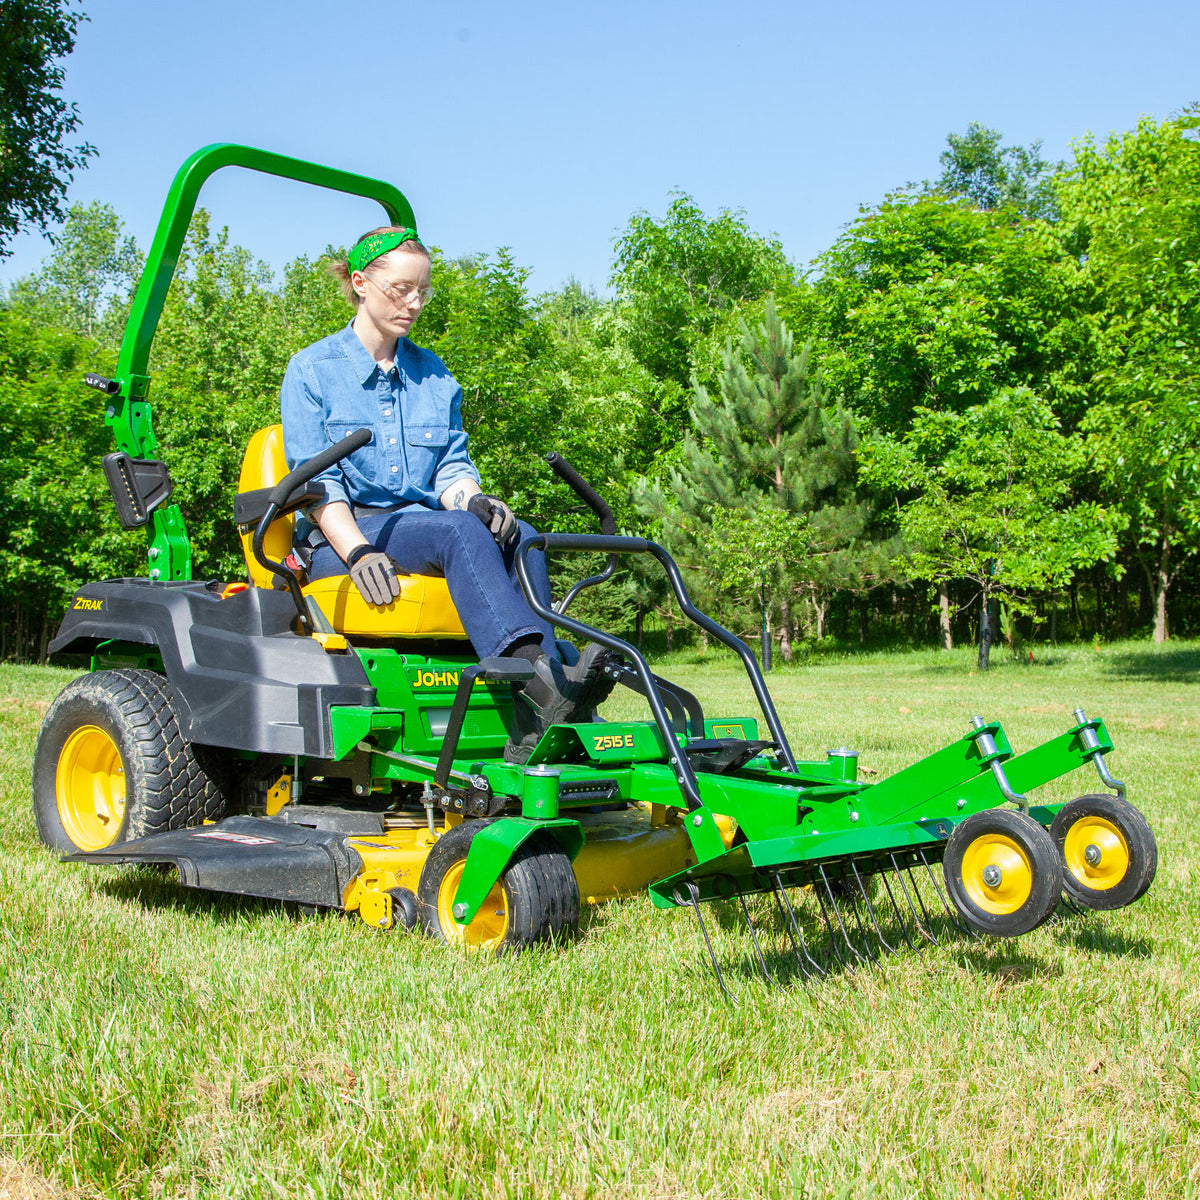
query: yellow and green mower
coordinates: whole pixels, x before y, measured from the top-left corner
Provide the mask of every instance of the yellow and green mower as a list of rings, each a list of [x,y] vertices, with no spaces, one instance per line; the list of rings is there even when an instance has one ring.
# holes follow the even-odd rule
[[[34,756],[33,805],[40,838],[75,862],[173,864],[184,886],[355,913],[372,927],[418,927],[450,943],[506,949],[557,941],[573,932],[583,905],[643,892],[659,907],[693,910],[722,987],[726,986],[702,911],[711,899],[734,904],[750,925],[753,969],[808,978],[949,934],[1013,936],[1035,929],[1061,905],[1104,910],[1133,903],[1152,883],[1157,858],[1153,834],[1105,763],[1113,744],[1102,721],[1080,711],[1056,739],[1017,755],[997,722],[978,719],[947,747],[878,783],[861,782],[855,753],[841,748],[808,762],[796,758],[753,652],[692,604],[675,561],[652,540],[619,535],[605,501],[557,454],[550,465],[599,517],[599,535],[543,533],[521,547],[516,564],[532,607],[579,644],[600,643],[612,681],[642,696],[646,720],[552,725],[524,765],[505,762],[515,691],[530,671],[522,660],[475,657],[441,578],[402,577],[400,595],[384,609],[366,604],[346,576],[307,583],[286,565],[294,512],[313,500],[309,481],[371,438],[363,429],[288,473],[278,425],[258,432],[247,449],[234,506],[248,561],[246,580],[193,580],[187,533],[154,439],[147,368],[150,346],[201,184],[214,170],[233,165],[377,200],[391,223],[415,225],[410,205],[390,184],[246,147],[214,144],[190,156],[173,182],[128,321],[115,378],[86,377],[103,395],[118,448],[103,463],[123,526],[149,530],[148,576],[91,583],[76,593],[50,650],[91,668],[66,686],[46,715]],[[657,675],[634,645],[568,615],[578,591],[608,579],[621,555],[649,555],[663,568],[681,612],[740,658],[759,707],[755,715],[708,716],[697,696]],[[554,610],[540,604],[528,582],[528,554],[609,554],[606,571],[578,582]],[[1105,790],[1039,806],[1032,791],[1078,768],[1096,772]],[[767,922],[757,895],[773,897]]]

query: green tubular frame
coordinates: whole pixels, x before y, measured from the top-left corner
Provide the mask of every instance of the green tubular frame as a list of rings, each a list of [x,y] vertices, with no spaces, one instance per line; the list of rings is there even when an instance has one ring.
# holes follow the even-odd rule
[[[106,421],[113,432],[118,449],[135,458],[157,458],[157,442],[153,431],[147,368],[151,346],[201,187],[214,172],[224,167],[235,166],[377,201],[383,208],[390,223],[416,227],[412,208],[401,192],[390,183],[234,143],[216,143],[196,151],[182,164],[171,185],[125,327],[115,379],[118,391],[108,398]],[[191,579],[190,543],[179,507],[171,503],[151,513],[150,578],[168,580]]]

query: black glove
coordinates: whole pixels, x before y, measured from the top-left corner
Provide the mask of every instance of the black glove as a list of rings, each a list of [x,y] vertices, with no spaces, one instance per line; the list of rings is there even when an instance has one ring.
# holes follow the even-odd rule
[[[467,510],[484,522],[497,543],[504,548],[518,533],[517,520],[508,505],[497,497],[482,493],[477,493],[471,497],[467,504]]]
[[[400,585],[395,567],[390,558],[370,544],[364,544],[351,551],[346,560],[352,580],[365,600],[374,605],[385,606],[399,595]]]

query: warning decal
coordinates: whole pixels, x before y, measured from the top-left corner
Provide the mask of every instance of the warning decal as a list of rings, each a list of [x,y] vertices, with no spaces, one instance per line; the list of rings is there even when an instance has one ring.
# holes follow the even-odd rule
[[[203,830],[192,833],[192,837],[227,841],[242,845],[255,846],[276,844],[276,839],[267,838],[227,831],[217,830]]]

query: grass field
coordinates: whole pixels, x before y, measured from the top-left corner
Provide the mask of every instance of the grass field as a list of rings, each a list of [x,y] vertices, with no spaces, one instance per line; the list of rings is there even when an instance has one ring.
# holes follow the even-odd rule
[[[722,1001],[688,912],[657,913],[644,898],[594,910],[570,947],[508,960],[464,957],[414,935],[378,933],[339,917],[305,918],[280,906],[186,892],[164,875],[59,865],[36,841],[28,800],[32,747],[41,713],[69,675],[56,669],[0,667],[0,1195],[350,1197],[1085,1197],[1200,1196],[1200,648],[1129,644],[1059,649],[1051,661],[1000,660],[987,676],[972,671],[968,652],[885,654],[814,661],[771,677],[782,715],[800,754],[849,743],[881,777],[961,733],[973,712],[1000,719],[1019,750],[1064,730],[1076,705],[1105,718],[1118,748],[1109,761],[1155,829],[1161,850],[1157,880],[1142,902],[1114,914],[1054,921],[1019,941],[943,945],[781,993],[739,975],[737,1008]],[[681,657],[663,670],[704,697],[712,715],[754,712],[748,688],[727,662]],[[1093,774],[1060,789],[1060,797],[1098,789]],[[609,707],[633,715],[634,700]]]

